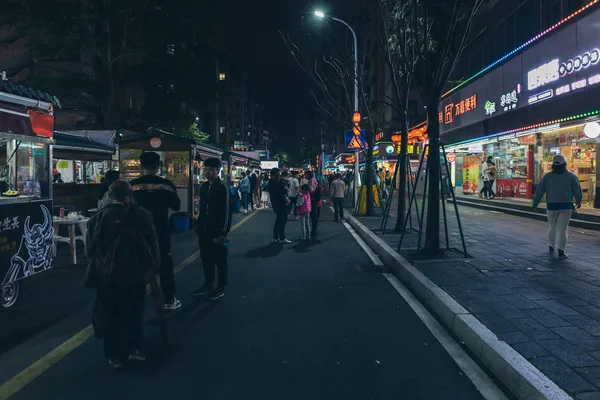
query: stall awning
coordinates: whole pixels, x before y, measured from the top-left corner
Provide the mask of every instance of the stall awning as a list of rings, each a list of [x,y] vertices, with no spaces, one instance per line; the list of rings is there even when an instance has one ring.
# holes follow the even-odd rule
[[[0,80],[0,132],[5,135],[20,136],[29,136],[42,138],[42,141],[52,139],[53,125],[53,106],[61,107],[57,98],[46,93],[20,85],[14,84]]]
[[[54,151],[53,158],[60,159],[85,160],[87,161],[111,159],[116,150],[115,147],[95,141],[89,138],[60,132],[54,132],[54,141],[55,143],[53,147]]]

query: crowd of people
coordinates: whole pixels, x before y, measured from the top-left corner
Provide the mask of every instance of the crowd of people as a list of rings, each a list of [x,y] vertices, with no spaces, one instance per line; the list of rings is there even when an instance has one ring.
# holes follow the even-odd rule
[[[183,304],[176,297],[169,211],[178,211],[182,205],[173,182],[159,176],[160,156],[154,152],[144,152],[140,157],[142,176],[129,182],[122,180],[119,171],[108,171],[105,176],[98,211],[88,222],[86,251],[89,261],[85,284],[97,292],[92,318],[97,337],[104,339],[104,355],[115,369],[121,368],[129,361],[144,361],[143,346],[143,315],[147,285],[159,279],[165,310],[171,311],[179,309]],[[286,236],[285,229],[288,220],[298,220],[302,242],[317,237],[320,214],[325,190],[312,171],[298,172],[273,168],[268,175],[246,170],[238,186],[231,183],[227,186],[220,178],[222,167],[220,159],[211,158],[204,161],[204,176],[207,180],[201,185],[199,212],[195,225],[204,273],[204,284],[192,293],[193,296],[204,296],[210,300],[218,300],[224,296],[228,275],[228,239],[233,211],[232,202],[242,201],[242,212],[271,206],[276,216],[273,230],[273,243],[287,244],[292,243]],[[335,209],[335,221],[343,219],[343,201],[346,191],[346,185],[339,174],[331,177],[327,183]]]

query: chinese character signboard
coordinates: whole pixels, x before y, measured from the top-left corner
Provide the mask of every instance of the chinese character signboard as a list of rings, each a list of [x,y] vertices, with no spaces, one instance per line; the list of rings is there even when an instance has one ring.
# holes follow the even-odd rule
[[[597,27],[600,23],[600,10],[595,10],[574,23],[558,30],[551,35],[541,40],[513,58],[477,78],[460,89],[443,98],[439,110],[440,133],[443,133],[480,122],[488,118],[492,118],[514,110],[600,85],[600,41]],[[475,104],[468,100],[474,98]]]
[[[53,224],[51,212],[52,208],[52,200],[25,203],[5,204],[0,207],[0,274],[1,284],[4,285],[44,271],[52,267]]]

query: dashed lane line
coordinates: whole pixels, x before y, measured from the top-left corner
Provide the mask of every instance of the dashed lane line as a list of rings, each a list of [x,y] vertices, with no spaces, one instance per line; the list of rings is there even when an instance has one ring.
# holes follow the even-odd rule
[[[0,386],[0,400],[7,400],[49,369],[92,337],[94,333],[92,325],[88,325],[83,329],[39,359]],[[200,252],[197,251],[176,265],[174,269],[176,275],[193,262],[200,256]],[[253,212],[246,217],[231,228],[230,233],[232,233],[242,226],[257,213]]]

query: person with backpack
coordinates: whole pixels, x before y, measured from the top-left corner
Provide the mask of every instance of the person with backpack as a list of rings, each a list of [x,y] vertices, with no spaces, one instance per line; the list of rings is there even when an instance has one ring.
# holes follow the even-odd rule
[[[228,242],[227,237],[230,231],[232,215],[229,205],[229,190],[219,178],[222,165],[220,160],[216,158],[209,158],[204,163],[204,174],[207,180],[200,188],[200,202],[199,215],[195,227],[199,240],[200,253],[203,266],[205,281],[201,287],[192,293],[193,296],[205,296],[210,300],[218,300],[224,296],[224,289],[227,284],[228,274]],[[218,279],[218,286],[214,288],[215,272],[215,266],[217,267]]]
[[[119,179],[111,185],[109,191],[112,203],[101,209],[88,221],[86,239],[86,256],[90,259],[85,282],[86,286],[97,290],[96,308],[101,308],[104,321],[103,327],[96,326],[96,335],[104,338],[104,355],[114,369],[123,368],[125,361],[144,361],[143,348],[143,314],[145,303],[146,285],[154,279],[159,269],[161,256],[152,214],[132,201],[132,186],[128,183]]]
[[[305,173],[305,178],[310,189],[311,201],[311,223],[312,221],[311,237],[316,238],[318,233],[317,231],[320,214],[320,210],[322,203],[322,191],[320,186],[312,171],[308,170]]]
[[[169,221],[169,210],[180,211],[181,203],[175,186],[171,181],[158,176],[158,172],[160,165],[160,156],[154,152],[143,152],[140,157],[140,161],[143,171],[143,176],[130,182],[133,190],[133,200],[142,207],[151,212],[157,234],[161,256],[160,281],[165,303],[164,310],[175,310],[181,308],[181,303],[175,296],[175,290],[174,265],[171,252],[171,231]]]

